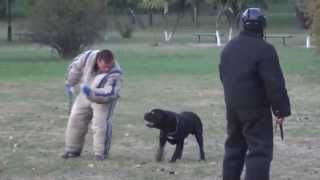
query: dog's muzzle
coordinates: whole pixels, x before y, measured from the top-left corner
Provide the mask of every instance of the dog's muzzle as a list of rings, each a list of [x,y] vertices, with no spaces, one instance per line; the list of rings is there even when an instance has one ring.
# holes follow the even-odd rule
[[[155,123],[154,123],[147,120],[151,118],[150,115],[151,117],[150,113],[146,113],[144,116],[144,121],[145,119],[144,123],[146,126],[151,128],[154,127]]]
[[[146,121],[144,121],[146,126],[151,128],[154,127],[154,123],[150,122],[145,120]]]

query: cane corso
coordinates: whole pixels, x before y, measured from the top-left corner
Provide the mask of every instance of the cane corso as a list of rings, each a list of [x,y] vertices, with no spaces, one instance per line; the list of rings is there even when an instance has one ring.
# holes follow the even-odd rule
[[[189,134],[193,134],[196,138],[200,151],[200,160],[205,160],[205,154],[203,148],[203,130],[202,123],[199,117],[195,113],[191,112],[184,112],[178,113],[170,111],[159,109],[154,109],[149,112],[145,113],[144,117],[146,126],[150,128],[155,128],[160,129],[159,147],[156,158],[157,161],[162,161],[163,157],[164,147],[167,141],[171,144],[177,146],[170,162],[174,162],[178,159],[181,159],[183,151],[184,140]]]

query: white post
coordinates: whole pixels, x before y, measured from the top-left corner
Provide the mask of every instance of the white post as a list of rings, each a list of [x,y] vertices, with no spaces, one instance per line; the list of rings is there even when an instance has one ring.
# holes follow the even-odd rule
[[[216,36],[217,42],[217,46],[221,46],[221,41],[220,37],[219,32],[220,31],[216,30]]]
[[[164,37],[166,42],[170,42],[171,39],[173,34],[172,32],[168,32],[167,30],[164,30]]]
[[[311,46],[311,44],[310,39],[311,39],[309,34],[308,36],[307,34],[306,41],[306,48],[310,48]]]

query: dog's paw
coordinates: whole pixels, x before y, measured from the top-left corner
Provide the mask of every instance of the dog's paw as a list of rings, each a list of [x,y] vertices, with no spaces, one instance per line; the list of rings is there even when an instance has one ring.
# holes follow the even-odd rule
[[[159,157],[157,154],[156,159],[156,161],[159,162],[163,161],[163,157]]]

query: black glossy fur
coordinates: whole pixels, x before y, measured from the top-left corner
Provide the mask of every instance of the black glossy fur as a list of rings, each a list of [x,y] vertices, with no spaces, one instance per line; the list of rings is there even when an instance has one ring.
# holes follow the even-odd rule
[[[158,152],[156,158],[157,161],[162,161],[163,157],[164,147],[167,141],[171,144],[176,145],[176,148],[170,162],[174,162],[182,157],[184,143],[184,139],[190,134],[195,135],[200,151],[200,160],[205,160],[205,154],[203,148],[203,129],[201,121],[199,117],[195,113],[191,112],[187,112],[177,113],[160,109],[154,109],[149,112],[145,113],[144,119],[147,127],[160,129],[159,146]]]

